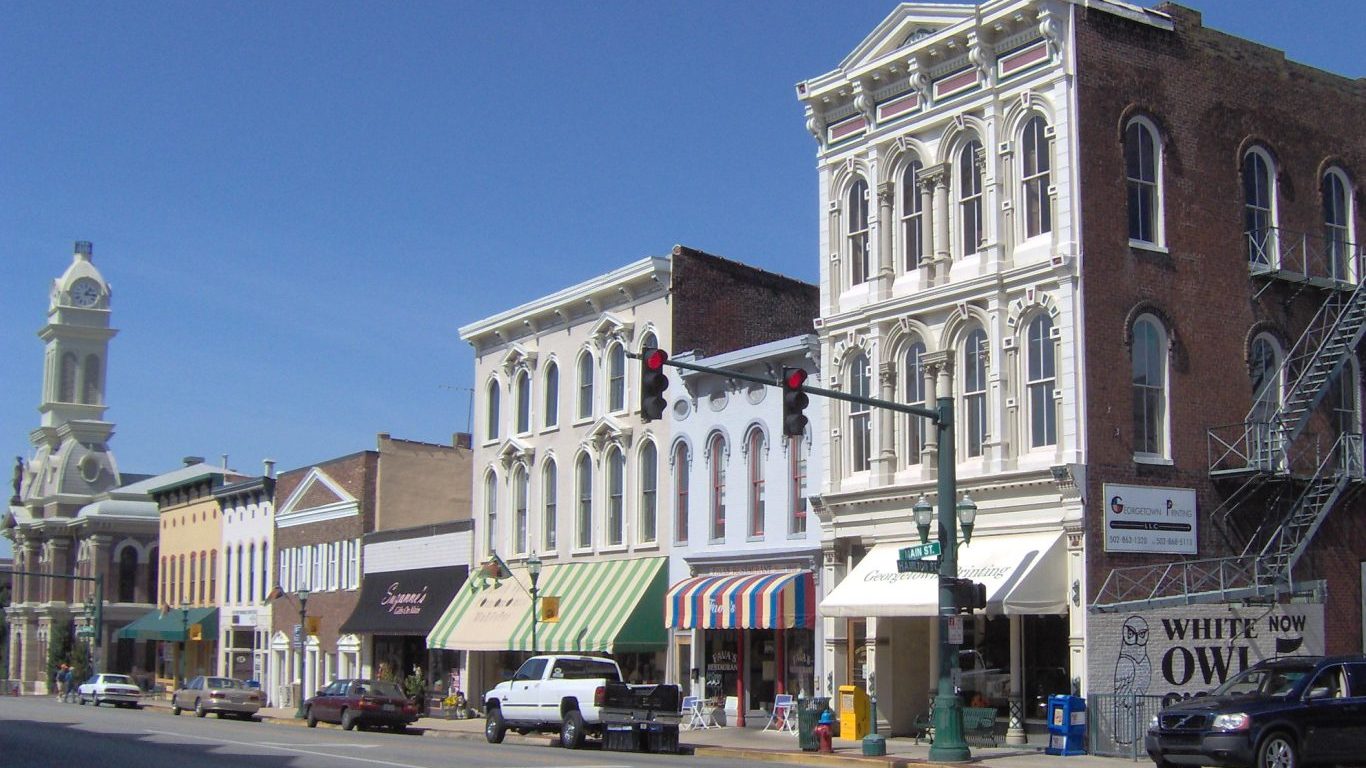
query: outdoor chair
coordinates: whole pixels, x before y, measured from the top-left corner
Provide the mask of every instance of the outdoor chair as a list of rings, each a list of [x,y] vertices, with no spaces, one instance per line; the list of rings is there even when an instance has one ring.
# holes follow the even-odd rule
[[[783,694],[777,694],[774,701],[773,708],[768,721],[763,730],[773,730],[793,733],[797,733],[794,700],[793,695]]]
[[[713,708],[704,708],[704,702],[697,696],[688,696],[683,699],[681,710],[687,718],[683,726],[685,730],[720,728],[719,724],[715,720]]]

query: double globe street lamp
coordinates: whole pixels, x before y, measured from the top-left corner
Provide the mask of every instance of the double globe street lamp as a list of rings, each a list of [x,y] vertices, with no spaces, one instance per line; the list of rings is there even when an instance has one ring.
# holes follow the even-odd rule
[[[537,629],[539,615],[537,603],[538,593],[538,580],[541,573],[543,563],[538,554],[533,551],[526,561],[526,565],[530,580],[530,593],[532,601],[531,608],[532,652],[533,656],[538,652]]]

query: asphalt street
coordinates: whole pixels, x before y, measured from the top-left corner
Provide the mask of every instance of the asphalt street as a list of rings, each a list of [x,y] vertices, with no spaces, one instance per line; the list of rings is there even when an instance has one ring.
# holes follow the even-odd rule
[[[346,732],[333,728],[310,729],[298,726],[169,715],[166,709],[133,710],[63,704],[49,697],[0,697],[0,768],[314,768],[589,768],[652,768],[682,764],[704,768],[733,768],[733,761],[682,756],[605,752],[593,748],[573,752],[550,746],[519,744],[490,745],[481,741],[374,732]]]

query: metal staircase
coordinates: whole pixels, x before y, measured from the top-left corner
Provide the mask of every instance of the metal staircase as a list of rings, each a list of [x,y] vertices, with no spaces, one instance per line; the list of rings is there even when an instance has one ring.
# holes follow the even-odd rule
[[[1305,438],[1310,418],[1366,332],[1366,280],[1345,281],[1341,248],[1346,245],[1360,277],[1361,251],[1356,246],[1329,243],[1330,256],[1319,260],[1330,268],[1321,272],[1312,267],[1314,251],[1309,236],[1287,237],[1248,234],[1250,244],[1284,244],[1278,266],[1298,258],[1300,269],[1270,268],[1255,259],[1250,268],[1255,275],[1327,288],[1327,296],[1275,374],[1288,385],[1273,415],[1254,404],[1243,423],[1209,429],[1210,477],[1240,479],[1241,484],[1209,518],[1220,523],[1230,547],[1237,544],[1227,538],[1239,509],[1249,503],[1267,504],[1266,486],[1278,485],[1270,500],[1294,497],[1285,516],[1274,516],[1281,502],[1261,507],[1273,513],[1260,520],[1276,522],[1275,527],[1260,524],[1247,537],[1238,556],[1113,569],[1091,607],[1100,611],[1264,597],[1293,590],[1293,569],[1334,505],[1363,480],[1361,434],[1344,433],[1324,455]]]

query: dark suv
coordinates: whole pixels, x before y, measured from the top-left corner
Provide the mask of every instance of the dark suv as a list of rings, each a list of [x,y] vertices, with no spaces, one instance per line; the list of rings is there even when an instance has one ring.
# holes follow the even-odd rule
[[[1228,680],[1209,695],[1183,701],[1162,710],[1149,725],[1144,747],[1159,768],[1178,765],[1253,766],[1260,768],[1290,768],[1319,763],[1366,763],[1366,656],[1343,657],[1292,657],[1263,661]]]

